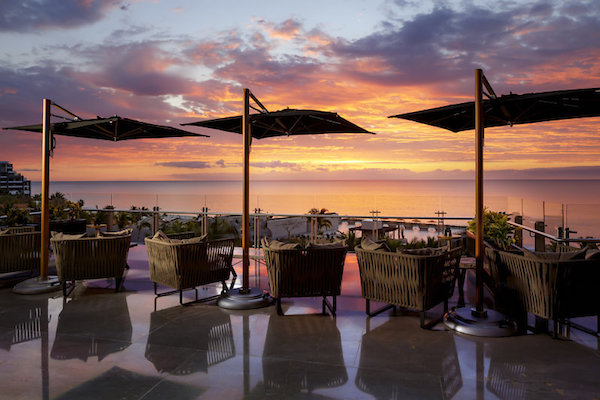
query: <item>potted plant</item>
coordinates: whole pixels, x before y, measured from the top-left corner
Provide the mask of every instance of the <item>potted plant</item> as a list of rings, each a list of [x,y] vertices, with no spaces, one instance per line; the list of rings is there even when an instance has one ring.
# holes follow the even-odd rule
[[[500,250],[508,251],[512,249],[512,245],[515,243],[514,232],[514,227],[508,223],[508,215],[504,213],[492,211],[486,208],[485,207],[483,218],[483,233],[484,241],[486,242],[491,246]],[[468,222],[468,231],[473,235],[469,235],[474,239],[474,234],[476,230],[476,221],[474,219]]]

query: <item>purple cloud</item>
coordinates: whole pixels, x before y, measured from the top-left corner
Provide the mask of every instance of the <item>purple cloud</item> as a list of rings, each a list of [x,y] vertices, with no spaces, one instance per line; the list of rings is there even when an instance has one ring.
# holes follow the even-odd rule
[[[63,0],[59,1],[45,0],[22,0],[18,1],[0,1],[0,31],[8,31],[25,32],[49,29],[67,29],[91,24],[100,20],[111,10],[118,7],[124,11],[127,7],[119,1],[87,0]]]
[[[204,169],[212,167],[211,163],[202,161],[176,161],[174,162],[163,162],[155,163],[155,165],[160,166],[180,168],[197,169]]]

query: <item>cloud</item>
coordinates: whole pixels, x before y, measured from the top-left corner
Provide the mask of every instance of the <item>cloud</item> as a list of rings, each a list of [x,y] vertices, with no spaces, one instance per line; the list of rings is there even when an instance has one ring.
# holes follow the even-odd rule
[[[47,0],[21,0],[17,1],[0,1],[0,31],[10,31],[23,32],[53,29],[68,29],[91,24],[104,18],[108,12],[115,8],[125,10],[126,6],[119,1],[89,0],[63,0],[59,1]]]
[[[262,162],[251,162],[250,165],[257,168],[267,168],[280,169],[278,168],[288,169],[296,171],[302,170],[302,166],[297,163],[288,162],[284,162],[277,160],[276,161]]]
[[[302,31],[302,24],[294,19],[290,18],[279,24],[275,24],[267,22],[264,20],[260,20],[259,23],[267,32],[271,38],[282,39],[287,41],[292,39],[298,36]]]
[[[172,162],[164,162],[154,163],[158,166],[171,167],[179,168],[198,169],[202,169],[211,168],[212,164],[208,162],[200,161],[176,161]]]
[[[430,12],[420,14],[408,21],[386,21],[382,30],[353,41],[339,38],[324,50],[335,56],[345,60],[354,59],[353,63],[345,63],[342,72],[356,80],[377,83],[383,85],[442,85],[448,87],[458,87],[465,93],[471,92],[473,68],[483,67],[491,78],[498,82],[508,81],[516,85],[522,84],[524,79],[529,87],[538,79],[531,71],[553,64],[565,68],[576,68],[582,73],[598,73],[598,63],[581,63],[581,55],[599,53],[597,44],[600,40],[600,10],[596,3],[588,2],[589,8],[570,8],[557,1],[550,4],[541,3],[525,4],[514,3],[510,7],[500,7],[494,10],[469,4],[462,9],[452,9],[448,7],[436,7]],[[564,76],[565,82],[574,79]]]

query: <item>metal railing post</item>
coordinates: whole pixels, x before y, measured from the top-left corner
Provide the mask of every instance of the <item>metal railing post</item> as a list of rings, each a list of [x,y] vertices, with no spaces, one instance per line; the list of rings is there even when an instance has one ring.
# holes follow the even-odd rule
[[[537,251],[541,252],[545,251],[545,237],[541,235],[537,234],[535,234],[535,251]],[[545,232],[545,225],[543,221],[536,221],[534,226],[536,231]]]
[[[159,208],[158,206],[154,206],[153,209],[153,225],[152,223],[153,234],[155,234],[159,229]]]
[[[114,226],[114,208],[108,208],[106,212],[107,212],[107,229],[106,227],[107,232],[110,232],[112,229],[113,224]]]
[[[523,232],[522,228],[516,226],[514,236],[515,240],[515,244],[520,247],[524,246],[523,245]],[[515,223],[522,225],[523,223],[523,217],[522,215],[518,215],[516,216],[515,217]]]

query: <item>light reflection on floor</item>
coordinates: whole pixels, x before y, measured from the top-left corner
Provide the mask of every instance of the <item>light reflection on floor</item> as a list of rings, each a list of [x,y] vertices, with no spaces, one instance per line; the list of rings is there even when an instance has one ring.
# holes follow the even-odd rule
[[[457,399],[600,398],[600,356],[598,338],[572,330],[570,340],[554,340],[548,335],[540,334],[506,338],[476,338],[454,334],[437,325],[433,330],[421,330],[415,313],[383,314],[370,319],[365,316],[355,255],[347,257],[337,318],[319,315],[320,305],[318,299],[288,299],[284,301],[285,318],[277,316],[274,307],[249,311],[226,312],[211,303],[180,307],[176,295],[158,299],[155,310],[144,245],[131,250],[129,261],[131,267],[121,293],[112,292],[113,281],[102,280],[78,283],[70,301],[64,304],[60,292],[50,296],[22,296],[12,294],[9,289],[0,289],[0,399],[34,399],[38,398],[209,399],[405,399],[452,398]],[[267,288],[265,272],[262,268],[260,277],[251,279],[251,284]],[[201,295],[213,294],[217,286],[200,290]],[[435,309],[428,316],[433,317],[442,310]],[[582,321],[593,326],[595,320]]]

